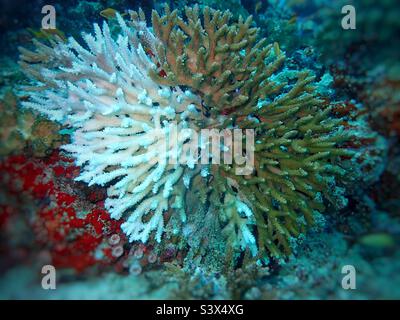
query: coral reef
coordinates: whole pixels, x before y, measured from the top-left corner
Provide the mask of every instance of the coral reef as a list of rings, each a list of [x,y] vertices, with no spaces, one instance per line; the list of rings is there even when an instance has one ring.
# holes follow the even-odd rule
[[[181,137],[177,145],[167,146],[167,135],[172,131],[178,132],[187,127],[186,117],[195,112],[196,98],[188,91],[184,92],[177,88],[161,87],[150,79],[147,74],[153,63],[149,58],[133,32],[129,30],[124,22],[119,18],[124,35],[119,37],[117,41],[112,39],[107,23],[101,29],[96,25],[96,39],[90,35],[84,36],[91,51],[85,49],[72,39],[68,44],[58,43],[55,50],[38,43],[40,54],[34,54],[22,48],[22,65],[32,75],[37,75],[46,85],[31,95],[31,101],[23,104],[44,113],[51,119],[73,127],[73,143],[62,148],[75,155],[78,165],[84,166],[78,180],[93,184],[104,185],[117,178],[119,182],[109,188],[106,206],[113,218],[119,219],[125,211],[136,206],[129,219],[121,226],[131,240],[146,242],[151,231],[156,230],[156,240],[160,241],[164,226],[163,213],[169,209],[168,201],[172,198],[177,208],[182,207],[180,196],[173,187],[185,173],[185,167],[193,168],[188,159],[187,165],[171,165],[168,160],[173,157],[181,158],[182,150],[186,137]],[[27,63],[34,61],[39,57],[46,57],[49,61],[27,67]],[[154,212],[151,219],[145,222],[141,219],[150,212]],[[57,70],[46,69],[45,65],[57,65]],[[182,182],[180,188],[184,187]]]
[[[400,183],[399,104],[398,4],[392,0],[372,4],[371,0],[336,1],[259,0],[168,0],[169,8],[160,1],[135,1],[127,6],[126,0],[53,1],[57,14],[57,29],[45,32],[40,26],[42,1],[33,0],[21,6],[16,2],[5,1],[0,14],[0,210],[0,299],[27,299],[366,299],[399,298]],[[222,158],[237,150],[226,141],[230,131],[242,132],[240,158],[255,161],[246,175],[237,175],[243,163],[214,163],[215,153],[205,153],[208,163],[200,163],[190,150],[199,130],[215,130]],[[57,290],[42,290],[40,271],[45,263],[57,267]],[[342,5],[354,4],[357,15],[357,30],[343,30],[340,26]],[[351,263],[357,271],[357,290],[343,290],[341,267]],[[214,141],[199,140],[194,149],[203,153]],[[255,147],[248,152],[246,130],[253,130]],[[176,134],[179,143],[165,148]],[[22,45],[20,64],[17,47]]]
[[[45,118],[30,110],[23,110],[19,107],[20,102],[17,96],[10,90],[5,93],[3,98],[0,102],[0,111],[2,115],[0,122],[1,133],[0,138],[0,156],[25,152],[34,156],[39,156],[43,157],[50,154],[52,150],[67,142],[67,137],[59,133],[60,127],[59,125]]]
[[[343,175],[345,171],[336,164],[339,156],[351,155],[351,151],[340,148],[340,144],[348,138],[348,134],[340,130],[340,120],[330,116],[330,110],[317,95],[312,84],[314,77],[306,70],[301,71],[281,69],[285,56],[277,44],[265,45],[266,39],[257,40],[257,29],[251,26],[251,17],[244,21],[240,18],[238,22],[229,24],[230,13],[204,9],[201,24],[199,7],[186,8],[186,20],[179,17],[176,11],[171,12],[167,6],[165,15],[161,17],[153,11],[152,21],[154,32],[162,43],[157,49],[161,67],[164,73],[153,72],[152,77],[163,84],[188,86],[203,99],[202,112],[206,118],[200,126],[223,129],[227,127],[252,128],[256,134],[256,170],[245,178],[233,175],[234,168],[227,166],[213,166],[211,171],[216,181],[212,203],[217,203],[226,193],[226,202],[222,208],[232,225],[242,229],[238,215],[242,210],[229,210],[231,198],[245,198],[254,212],[258,238],[258,246],[261,251],[266,247],[272,255],[278,256],[283,252],[290,254],[289,238],[297,236],[304,231],[304,225],[298,221],[303,216],[311,225],[313,221],[313,210],[323,210],[321,192],[329,192],[336,187],[329,183],[335,175]],[[133,19],[139,25],[140,14],[133,13]],[[234,192],[228,181],[234,181],[238,190]],[[250,236],[244,242],[253,242]]]
[[[258,29],[251,26],[251,18],[230,22],[231,14],[206,7],[201,12],[198,6],[187,7],[185,19],[165,6],[165,16],[153,11],[152,20],[154,34],[147,28],[143,11],[132,11],[130,26],[117,14],[121,32],[115,41],[106,22],[102,28],[95,24],[95,36],[84,34],[87,49],[71,38],[65,43],[59,39],[51,40],[52,48],[35,40],[36,52],[21,48],[21,66],[34,81],[25,107],[37,110],[51,119],[71,128],[72,143],[62,147],[74,156],[82,171],[77,180],[109,187],[105,205],[112,218],[120,219],[126,213],[127,219],[121,226],[131,241],[147,242],[151,232],[155,230],[155,239],[160,243],[166,223],[166,212],[170,210],[180,217],[178,226],[171,229],[175,235],[180,224],[186,223],[185,195],[192,179],[197,176],[193,189],[214,188],[202,198],[214,206],[229,247],[238,253],[246,249],[254,256],[264,258],[268,254],[276,258],[291,254],[294,239],[303,233],[325,209],[324,201],[328,200],[339,208],[346,204],[339,179],[347,172],[340,166],[341,157],[350,157],[354,152],[341,146],[353,134],[341,126],[341,119],[333,116],[331,107],[318,94],[313,83],[315,77],[308,70],[293,70],[283,67],[285,55],[277,43],[266,45],[267,39],[257,39]],[[187,157],[185,146],[192,140],[190,135],[180,134],[176,143],[164,149],[172,131],[183,132],[187,129],[252,129],[255,134],[255,167],[241,175],[237,175],[237,165],[195,165],[196,158]],[[182,163],[170,165],[172,155],[185,159]]]
[[[36,158],[28,158],[19,155],[7,157],[0,164],[0,170],[2,174],[0,184],[8,193],[8,197],[17,198],[17,203],[27,203],[29,199],[35,203],[34,209],[19,212],[16,204],[3,199],[0,214],[3,220],[10,219],[10,216],[17,216],[22,220],[24,216],[38,246],[43,250],[49,253],[49,262],[56,267],[65,268],[72,268],[80,272],[96,264],[110,265],[123,254],[123,247],[126,240],[120,229],[120,222],[111,220],[103,205],[104,192],[93,190],[90,195],[83,194],[89,201],[82,197],[78,183],[74,183],[72,178],[77,176],[80,169],[72,165],[72,160],[55,153],[46,159]],[[116,234],[120,240],[111,244],[109,239]],[[122,250],[120,254],[116,255],[117,247]]]

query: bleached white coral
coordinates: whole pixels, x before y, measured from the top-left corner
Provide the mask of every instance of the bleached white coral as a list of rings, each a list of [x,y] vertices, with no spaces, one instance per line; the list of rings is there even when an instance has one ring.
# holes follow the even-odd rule
[[[225,234],[226,234],[234,246],[238,247],[242,250],[248,248],[254,257],[257,254],[258,250],[255,238],[252,231],[252,225],[255,225],[255,218],[253,213],[249,206],[245,202],[234,196],[228,193],[225,197],[225,206],[222,210],[223,210],[222,214],[228,222],[224,229]]]
[[[77,165],[81,166],[81,172],[77,180],[108,187],[108,196],[105,205],[113,218],[118,219],[125,215],[129,216],[122,225],[122,229],[129,237],[130,241],[139,240],[146,243],[151,232],[155,230],[155,240],[160,241],[164,226],[164,212],[168,210],[172,203],[181,203],[178,183],[188,185],[194,172],[192,163],[182,164],[170,160],[181,156],[183,144],[188,142],[185,136],[177,139],[174,143],[170,143],[169,138],[173,132],[179,132],[190,125],[187,119],[196,113],[194,105],[200,103],[195,96],[176,87],[161,86],[155,83],[148,75],[150,68],[155,67],[134,33],[118,15],[118,19],[122,32],[115,41],[106,22],[102,28],[94,24],[95,36],[83,34],[87,49],[71,38],[65,43],[60,41],[51,48],[37,42],[36,56],[46,56],[46,61],[36,65],[31,63],[35,54],[22,48],[22,64],[27,73],[42,84],[41,90],[29,92],[30,101],[24,103],[25,107],[37,110],[54,120],[73,128],[72,143],[63,147],[75,157]]]

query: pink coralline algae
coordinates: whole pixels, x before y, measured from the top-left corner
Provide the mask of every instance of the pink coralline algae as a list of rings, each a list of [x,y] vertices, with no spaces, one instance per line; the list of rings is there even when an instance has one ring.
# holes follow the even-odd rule
[[[120,222],[111,219],[104,208],[104,193],[100,190],[90,190],[91,194],[87,194],[87,189],[80,188],[79,184],[72,181],[79,173],[79,168],[74,166],[72,160],[55,151],[49,159],[27,158],[21,155],[8,157],[0,163],[0,184],[10,195],[22,202],[26,198],[33,199],[36,206],[33,215],[28,220],[36,241],[38,245],[49,251],[51,258],[51,262],[55,267],[66,268],[74,268],[78,273],[94,265],[117,265],[117,260],[123,258],[126,238],[120,231]],[[23,214],[19,211],[18,203],[1,203],[0,210],[0,218],[1,226],[4,227],[11,215]],[[109,243],[112,238],[114,243]]]

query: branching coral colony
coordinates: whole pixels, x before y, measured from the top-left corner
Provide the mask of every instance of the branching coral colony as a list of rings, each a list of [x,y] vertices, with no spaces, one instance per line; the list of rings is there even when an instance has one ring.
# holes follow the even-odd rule
[[[313,224],[317,215],[325,210],[324,202],[328,200],[339,206],[344,206],[343,189],[336,185],[345,172],[340,165],[341,158],[350,156],[352,152],[340,146],[350,137],[340,124],[342,119],[332,117],[329,105],[315,93],[314,78],[309,71],[288,70],[284,65],[285,56],[276,43],[267,45],[267,39],[257,40],[258,29],[252,26],[251,16],[245,21],[231,22],[231,13],[218,11],[208,8],[186,7],[184,18],[166,6],[164,16],[153,10],[151,29],[147,25],[143,11],[131,11],[131,22],[126,22],[117,15],[120,32],[116,38],[112,36],[108,25],[94,25],[95,35],[82,34],[86,43],[83,47],[74,39],[53,41],[51,47],[35,41],[36,51],[21,49],[21,65],[33,81],[29,100],[23,106],[37,110],[51,119],[73,128],[72,143],[62,147],[74,156],[82,171],[77,180],[109,187],[106,207],[114,219],[127,218],[121,227],[131,241],[147,242],[153,235],[157,242],[171,238],[165,230],[180,235],[187,219],[185,200],[188,192],[201,191],[203,204],[212,204],[231,253],[247,252],[256,258],[279,257],[291,254],[294,240]],[[182,157],[190,136],[184,136],[167,150],[160,148],[173,126],[179,130],[213,128],[222,130],[228,128],[255,129],[255,167],[249,175],[235,175],[236,165],[198,164],[191,159],[179,164],[169,164],[173,154]],[[165,228],[171,220],[181,221],[172,228]]]

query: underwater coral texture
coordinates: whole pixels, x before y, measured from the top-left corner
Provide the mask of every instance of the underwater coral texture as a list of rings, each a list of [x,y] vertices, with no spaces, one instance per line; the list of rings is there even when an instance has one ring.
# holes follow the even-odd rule
[[[85,47],[72,38],[65,42],[60,39],[54,40],[51,47],[35,41],[36,52],[21,48],[21,67],[37,82],[29,100],[22,104],[72,128],[72,143],[61,147],[73,155],[82,170],[77,180],[108,187],[108,197],[105,204],[112,218],[119,219],[124,215],[126,221],[120,226],[131,240],[146,243],[152,231],[157,242],[161,241],[165,223],[164,213],[169,210],[180,215],[182,224],[186,222],[185,193],[194,175],[213,176],[213,190],[208,196],[219,210],[218,214],[229,245],[236,250],[249,249],[253,256],[264,258],[268,254],[274,257],[291,254],[291,240],[304,233],[307,226],[314,224],[315,216],[324,211],[324,197],[341,208],[347,202],[339,197],[343,190],[336,180],[347,172],[340,166],[340,158],[352,156],[352,151],[340,147],[351,135],[340,125],[341,119],[333,116],[330,107],[316,92],[311,72],[304,70],[290,70],[284,67],[285,56],[277,43],[267,45],[267,39],[257,39],[257,29],[251,26],[252,18],[231,22],[231,14],[208,8],[187,7],[185,20],[167,6],[163,17],[153,10],[152,20],[153,32],[147,27],[143,11],[131,12],[132,22],[127,24],[117,13],[120,33],[114,40],[107,22],[101,28],[94,24],[94,35],[84,34]],[[188,127],[195,129],[252,129],[255,133],[255,167],[244,175],[238,175],[236,165],[214,164],[208,169],[189,157],[184,164],[171,164],[171,157],[185,157],[185,144],[192,137],[180,134],[174,146],[164,146],[174,130],[179,132]],[[205,179],[196,181],[207,189]],[[204,150],[204,141],[197,146]]]
[[[23,10],[9,1],[0,14],[0,113],[0,270],[5,272],[0,282],[0,298],[99,298],[246,299],[363,298],[400,297],[399,291],[387,285],[400,283],[397,273],[400,232],[400,188],[399,72],[397,4],[390,0],[374,6],[370,0],[351,0],[357,11],[357,30],[342,30],[340,23],[344,1],[313,0],[305,1],[209,0],[73,1],[53,4],[57,14],[57,29],[40,28],[42,15],[23,16]],[[39,281],[41,265],[54,265],[63,288],[52,296],[30,287]],[[357,271],[357,291],[343,291],[340,283],[342,266],[351,264]],[[25,5],[32,13],[42,8],[38,0]]]

